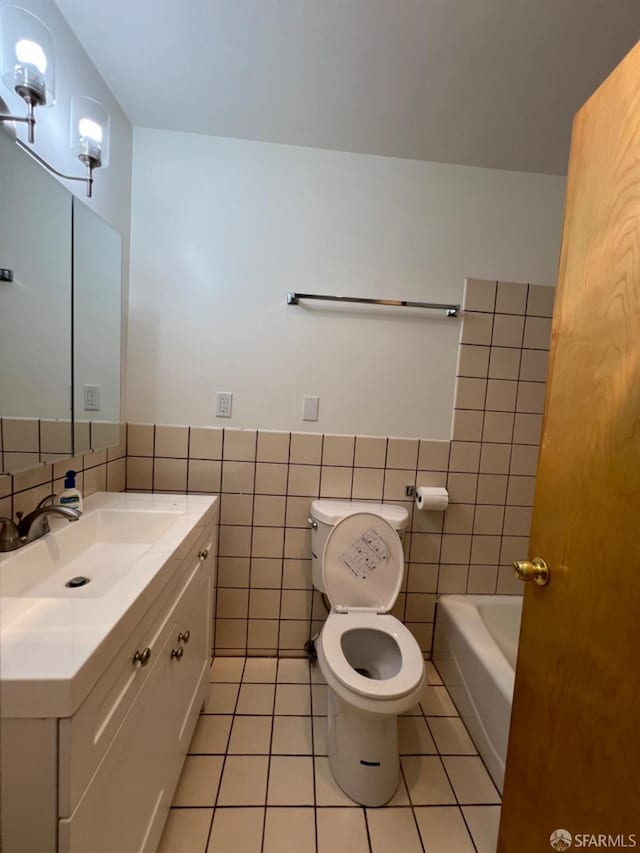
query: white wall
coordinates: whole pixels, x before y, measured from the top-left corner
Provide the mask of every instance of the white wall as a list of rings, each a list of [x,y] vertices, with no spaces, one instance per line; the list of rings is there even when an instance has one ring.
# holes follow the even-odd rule
[[[461,301],[464,277],[555,283],[565,182],[557,177],[464,167],[136,128],[134,146],[127,418],[133,421],[449,438],[459,322],[427,311],[322,307],[315,303],[289,308],[284,302],[288,290],[435,301]],[[233,419],[215,419],[215,393],[219,390],[234,392]],[[302,394],[320,395],[320,420],[316,423],[301,422]]]

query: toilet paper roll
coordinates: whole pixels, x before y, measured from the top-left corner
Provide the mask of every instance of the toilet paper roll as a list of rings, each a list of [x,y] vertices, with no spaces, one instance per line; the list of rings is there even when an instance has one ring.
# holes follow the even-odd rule
[[[442,487],[418,487],[416,491],[416,497],[415,502],[418,510],[435,511],[442,511],[447,509],[448,505],[448,493],[446,488]]]

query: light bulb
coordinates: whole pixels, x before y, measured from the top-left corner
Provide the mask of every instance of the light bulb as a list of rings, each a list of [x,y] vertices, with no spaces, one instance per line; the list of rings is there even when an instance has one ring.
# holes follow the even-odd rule
[[[46,55],[42,47],[35,42],[25,39],[20,39],[15,46],[15,53],[17,58],[20,63],[33,65],[41,74],[45,73],[47,66],[47,60]]]
[[[103,138],[103,129],[98,123],[88,118],[81,118],[78,123],[78,131],[80,136],[90,139],[98,143],[101,143]]]

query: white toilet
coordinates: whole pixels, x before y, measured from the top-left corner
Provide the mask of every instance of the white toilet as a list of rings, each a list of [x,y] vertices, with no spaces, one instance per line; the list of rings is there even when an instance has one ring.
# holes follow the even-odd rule
[[[389,613],[397,598],[404,577],[404,561],[402,544],[396,528],[403,529],[407,522],[407,512],[401,507],[365,504],[366,512],[348,502],[313,501],[312,510],[312,550],[321,571],[321,580],[316,585],[326,593],[331,604],[331,611],[316,642],[318,662],[328,685],[329,698],[327,739],[329,763],[335,779],[349,797],[365,806],[381,806],[394,795],[400,779],[397,737],[397,716],[415,706],[422,692],[426,677],[422,653],[414,637],[402,623]],[[330,504],[333,516],[341,516],[331,526],[325,519],[331,515],[323,504]],[[374,507],[390,514],[393,524],[374,511]],[[318,542],[325,539],[322,556],[318,558]]]

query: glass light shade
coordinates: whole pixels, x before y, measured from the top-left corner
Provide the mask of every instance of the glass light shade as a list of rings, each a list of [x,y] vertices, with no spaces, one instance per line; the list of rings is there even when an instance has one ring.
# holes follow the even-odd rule
[[[52,106],[55,102],[55,43],[52,33],[35,15],[17,6],[10,5],[0,9],[0,24],[1,38],[0,75],[7,88],[15,92],[26,101],[39,106]]]
[[[70,142],[72,150],[85,165],[91,165],[95,168],[108,166],[109,160],[110,126],[110,116],[104,107],[97,101],[87,96],[77,96],[72,99],[71,108]]]

